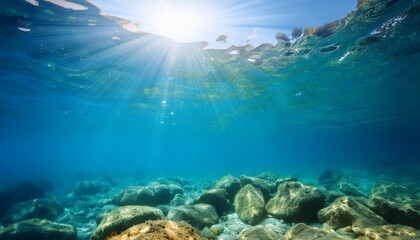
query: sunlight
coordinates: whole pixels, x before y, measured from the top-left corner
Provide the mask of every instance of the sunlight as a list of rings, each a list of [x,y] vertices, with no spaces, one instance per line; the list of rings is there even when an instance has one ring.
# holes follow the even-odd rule
[[[166,37],[178,42],[193,42],[203,40],[199,38],[204,35],[203,32],[210,28],[211,14],[207,11],[196,6],[175,6],[171,4],[169,5],[161,6],[150,9],[150,18],[147,24],[143,26],[146,29],[151,29],[153,33]]]

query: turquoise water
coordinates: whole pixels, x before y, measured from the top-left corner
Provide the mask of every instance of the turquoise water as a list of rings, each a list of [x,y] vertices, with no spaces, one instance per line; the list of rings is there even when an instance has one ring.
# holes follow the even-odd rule
[[[202,44],[177,44],[167,39],[150,34],[129,32],[120,27],[114,20],[101,16],[98,9],[84,1],[74,1],[89,7],[87,11],[73,11],[45,2],[35,7],[23,1],[0,2],[0,184],[5,186],[18,181],[71,178],[79,174],[117,176],[135,174],[158,176],[221,176],[225,174],[254,174],[261,171],[270,170],[286,175],[318,176],[324,169],[365,170],[377,174],[405,169],[418,170],[420,153],[419,141],[420,85],[418,64],[420,59],[419,15],[420,7],[418,1],[370,1],[330,27],[313,30],[291,43],[280,42],[275,46],[251,48],[204,49]]]

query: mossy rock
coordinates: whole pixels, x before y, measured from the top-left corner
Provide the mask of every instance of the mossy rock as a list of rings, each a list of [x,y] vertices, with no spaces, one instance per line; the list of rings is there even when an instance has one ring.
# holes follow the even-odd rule
[[[235,211],[238,215],[241,220],[245,223],[253,225],[258,224],[266,216],[266,212],[264,208],[265,204],[264,198],[262,193],[256,188],[249,184],[241,188],[241,190],[237,194],[234,201]]]

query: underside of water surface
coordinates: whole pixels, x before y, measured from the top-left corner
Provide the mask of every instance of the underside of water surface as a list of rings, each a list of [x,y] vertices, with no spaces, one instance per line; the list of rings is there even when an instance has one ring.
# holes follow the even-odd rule
[[[368,238],[370,231],[380,235],[377,229],[365,230],[373,225],[400,224],[414,228],[400,229],[390,228],[389,232],[411,232],[406,239],[418,239],[419,220],[420,118],[420,2],[408,0],[373,0],[359,1],[357,8],[342,19],[317,27],[304,28],[302,36],[291,40],[281,39],[275,44],[232,46],[226,49],[207,49],[203,43],[178,43],[157,35],[126,31],[127,20],[100,14],[100,10],[88,1],[80,0],[71,1],[88,8],[79,12],[56,4],[63,1],[27,1],[9,0],[0,2],[0,189],[0,199],[11,206],[13,202],[1,197],[13,192],[10,187],[21,181],[47,182],[57,186],[52,192],[44,191],[66,206],[65,214],[51,220],[72,225],[77,229],[78,239],[98,239],[119,234],[128,227],[106,233],[97,238],[97,216],[114,209],[119,204],[117,194],[128,186],[140,185],[155,189],[150,183],[160,177],[180,186],[184,195],[150,206],[165,205],[176,207],[182,204],[202,203],[199,196],[205,190],[210,191],[221,177],[231,174],[239,179],[241,192],[251,182],[264,196],[263,203],[268,214],[264,224],[277,227],[278,237],[265,239],[310,239],[286,234],[294,223],[304,222],[320,231],[337,231],[330,239],[387,239],[383,238]],[[334,197],[354,196],[356,189],[359,193],[356,205],[362,209],[371,208],[383,222],[366,226],[354,223],[334,225],[328,218],[327,210],[309,219],[289,218],[271,212],[269,203],[286,182],[296,182],[319,188],[326,194],[324,207],[333,202]],[[246,239],[247,233],[228,229],[229,221],[258,225],[243,220],[233,197],[229,202],[231,208],[220,210],[218,221],[225,230],[225,235],[210,224],[192,226],[210,239]],[[394,203],[400,201],[402,195],[413,211],[413,217],[393,219],[385,209],[376,208],[374,196],[397,191],[400,197],[392,196]],[[93,197],[98,203],[89,212],[74,188],[77,181],[99,179],[111,188]],[[266,192],[257,182],[262,179],[274,183],[273,191]],[[4,217],[7,211],[0,210],[0,222],[5,226],[11,222]],[[354,227],[348,235],[338,230],[347,226]],[[271,178],[257,175],[266,171],[277,177]],[[182,177],[190,183],[182,183],[169,177]],[[7,237],[0,227],[0,239],[21,239]],[[326,221],[334,230],[319,227]],[[378,180],[393,180],[383,186]],[[202,231],[204,225],[208,227],[211,234]],[[347,204],[354,198],[340,202]]]

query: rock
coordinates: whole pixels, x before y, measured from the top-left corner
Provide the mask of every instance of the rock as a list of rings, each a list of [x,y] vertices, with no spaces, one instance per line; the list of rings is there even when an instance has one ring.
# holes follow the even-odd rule
[[[379,215],[383,217],[387,222],[394,224],[400,224],[414,227],[420,230],[420,201],[417,200],[415,194],[408,189],[402,186],[398,185],[394,183],[385,182],[381,182],[372,187],[370,198],[368,202],[368,206],[375,212]]]
[[[321,175],[318,180],[320,184],[324,185],[327,189],[330,189],[338,183],[344,176],[342,173],[335,171],[329,170],[325,170]]]
[[[261,226],[255,226],[246,229],[240,233],[240,240],[276,240],[280,239],[280,233],[270,228],[268,228]]]
[[[234,199],[236,194],[241,188],[241,184],[239,179],[233,176],[229,175],[222,178],[215,184],[214,188],[221,189],[225,189],[227,194],[227,197],[232,203]]]
[[[385,240],[383,239],[390,240],[418,240],[420,235],[420,231],[412,227],[400,225],[385,225],[381,226],[377,226],[363,229],[356,229],[354,230],[356,234],[356,239],[361,240]]]
[[[359,191],[356,187],[351,184],[345,182],[341,182],[339,185],[339,190],[343,193],[347,195],[359,197],[364,197],[364,194]]]
[[[318,189],[314,187],[304,185],[298,182],[286,182],[278,186],[278,191],[275,197],[269,200],[265,207],[268,213],[272,215],[277,218],[282,219],[286,221],[297,222],[303,222],[315,220],[317,211],[323,207],[325,203],[325,197],[323,193]]]
[[[342,236],[338,234],[333,231],[327,231],[310,227],[303,223],[299,223],[295,225],[286,233],[286,240],[340,240],[347,240],[354,239],[346,236]]]
[[[7,226],[0,233],[0,239],[3,240],[43,240],[47,239],[62,240],[75,240],[77,236],[75,227],[71,226],[72,225],[54,223],[48,220],[44,219],[34,219],[26,220]]]
[[[267,180],[271,182],[275,182],[279,177],[279,176],[276,172],[269,170],[271,171],[267,171],[263,172],[256,177],[261,178]]]
[[[29,182],[23,182],[16,185],[10,187],[4,190],[0,191],[0,217],[1,217],[8,211],[9,207],[16,203],[37,198],[41,198],[44,197],[44,191],[39,187],[33,183]]]
[[[245,176],[241,176],[240,181],[242,186],[249,184],[253,186],[262,192],[265,201],[267,201],[271,198],[271,194],[275,193],[276,187],[275,183],[262,178]]]
[[[159,209],[163,212],[163,214],[166,216],[171,208],[171,206],[167,205],[159,205],[155,207]]]
[[[331,203],[337,199],[338,198],[346,196],[341,192],[337,191],[325,191],[324,193],[326,197],[326,201],[327,203]]]
[[[74,194],[79,196],[84,195],[92,195],[100,193],[107,193],[111,188],[111,186],[107,183],[106,183],[99,181],[81,181],[77,183],[75,189],[73,190]]]
[[[92,234],[91,239],[94,240],[102,240],[109,236],[114,232],[118,234],[134,225],[142,223],[148,220],[153,220],[162,219],[163,215],[162,211],[158,209],[153,207],[143,206],[123,206],[125,207],[120,207],[112,211],[106,215],[102,218],[101,222],[96,229]]]
[[[211,226],[209,230],[211,230],[209,231],[215,235],[218,235],[222,233],[224,230],[224,226],[221,224],[218,224]]]
[[[215,224],[219,222],[219,217],[214,207],[210,205],[206,204],[196,204],[194,205],[183,205],[171,208],[168,214],[167,218],[174,221],[180,221],[182,220],[190,224],[196,228],[200,230],[207,226],[208,227]]]
[[[222,189],[211,189],[202,193],[194,202],[194,204],[201,203],[209,204],[215,207],[217,212],[219,216],[224,214],[222,213],[226,213],[230,208],[230,205],[228,201],[227,196],[226,190]]]
[[[265,203],[263,195],[260,190],[249,184],[241,188],[241,190],[236,194],[234,202],[235,210],[239,217],[242,221],[248,224],[254,225],[259,223],[266,215],[265,208],[264,210]]]
[[[295,177],[287,177],[283,178],[279,178],[275,180],[275,186],[277,187],[281,184],[287,182],[296,182],[299,180]]]
[[[129,187],[123,190],[113,198],[113,203],[120,206],[131,205],[139,205],[154,206],[166,204],[170,202],[174,197],[177,193],[182,193],[182,188],[178,185],[172,184],[168,185],[155,182],[145,187]]]
[[[45,198],[36,199],[13,204],[2,220],[2,222],[7,224],[24,220],[34,218],[46,219],[51,220],[55,220],[64,210],[63,206],[58,202],[54,200]]]
[[[192,204],[192,199],[186,196],[180,194],[176,194],[172,200],[171,201],[169,205],[172,206],[178,206],[188,204],[187,202],[191,201]]]
[[[181,177],[175,177],[171,178],[159,178],[155,181],[161,184],[169,185],[173,184],[181,186],[185,186],[185,185],[189,184],[189,180],[185,179]]]
[[[157,220],[153,221],[148,221],[142,224],[136,225],[126,230],[120,234],[108,238],[108,240],[135,240],[139,239],[156,240],[168,239],[175,240],[202,240],[203,238],[196,232],[194,228],[186,224],[182,223],[178,223],[173,221],[163,220]]]
[[[176,194],[180,194],[184,193],[180,185],[176,184],[161,184],[157,182],[153,182],[146,187],[149,189],[151,189],[154,193],[155,198],[160,199],[161,199],[162,203],[161,204],[170,202]]]
[[[318,212],[318,219],[322,222],[326,223],[335,230],[349,226],[353,227],[363,228],[373,226],[386,224],[385,220],[381,217],[376,214],[367,207],[351,198],[346,196],[337,199],[329,206],[323,209]]]

